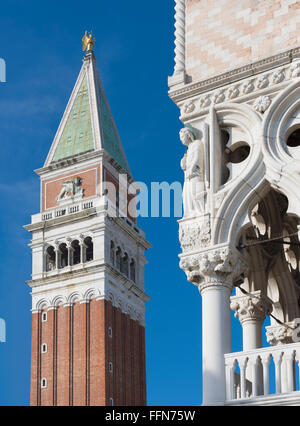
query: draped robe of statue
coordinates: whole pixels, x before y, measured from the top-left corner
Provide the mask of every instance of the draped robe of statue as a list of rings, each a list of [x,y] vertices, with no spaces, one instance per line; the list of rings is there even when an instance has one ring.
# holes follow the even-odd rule
[[[206,193],[205,174],[205,145],[203,139],[195,139],[194,135],[190,129],[185,128],[180,131],[180,138],[183,144],[187,146],[187,151],[181,162],[181,166],[185,175],[185,180],[183,190],[183,195],[184,217],[200,215],[205,213],[205,197]]]

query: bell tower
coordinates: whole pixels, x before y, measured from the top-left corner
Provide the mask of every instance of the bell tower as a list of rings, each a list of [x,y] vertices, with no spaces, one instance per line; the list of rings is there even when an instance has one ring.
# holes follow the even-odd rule
[[[145,304],[149,299],[144,290],[144,279],[145,251],[150,247],[143,232],[137,225],[133,195],[127,189],[134,184],[130,171],[96,66],[96,60],[93,51],[95,40],[85,34],[83,44],[86,51],[82,67],[45,163],[41,169],[36,170],[41,182],[41,194],[40,213],[33,215],[31,223],[25,227],[32,235],[32,279],[28,283],[32,293],[31,406],[62,405],[68,406],[89,405],[146,405],[145,334]]]

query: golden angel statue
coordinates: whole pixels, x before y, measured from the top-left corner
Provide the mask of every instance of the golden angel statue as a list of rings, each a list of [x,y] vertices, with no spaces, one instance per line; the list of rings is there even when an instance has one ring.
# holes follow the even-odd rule
[[[86,49],[87,53],[92,51],[93,49],[93,47],[96,41],[95,38],[92,37],[92,33],[91,32],[88,36],[87,31],[86,31],[83,37],[82,41],[83,45],[82,50],[85,51]]]

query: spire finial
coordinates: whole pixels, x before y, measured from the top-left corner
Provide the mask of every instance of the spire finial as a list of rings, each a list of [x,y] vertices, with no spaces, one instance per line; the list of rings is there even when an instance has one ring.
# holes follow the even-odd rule
[[[96,41],[95,38],[92,37],[92,33],[90,32],[89,36],[86,31],[83,37],[82,41],[83,45],[82,50],[85,51],[86,49],[87,53],[94,51],[93,50],[93,46],[94,46]]]

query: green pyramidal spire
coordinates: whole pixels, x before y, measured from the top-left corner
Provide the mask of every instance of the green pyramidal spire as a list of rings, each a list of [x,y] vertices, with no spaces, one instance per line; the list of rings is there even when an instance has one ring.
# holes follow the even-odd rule
[[[93,133],[92,128],[91,118],[89,97],[87,81],[87,77],[85,75],[72,107],[54,154],[52,162],[54,162],[94,149]]]
[[[120,143],[119,138],[114,122],[113,122],[110,110],[100,79],[97,79],[97,88],[99,99],[99,104],[101,127],[102,131],[103,143],[103,147],[110,155],[124,170],[128,172],[128,167],[127,163],[122,147]]]
[[[90,52],[85,56],[83,65],[56,135],[47,159],[45,165],[46,166],[59,161],[92,151],[105,150],[114,161],[126,172],[130,174],[129,167],[126,158],[111,112],[96,66],[96,61],[93,52]]]

